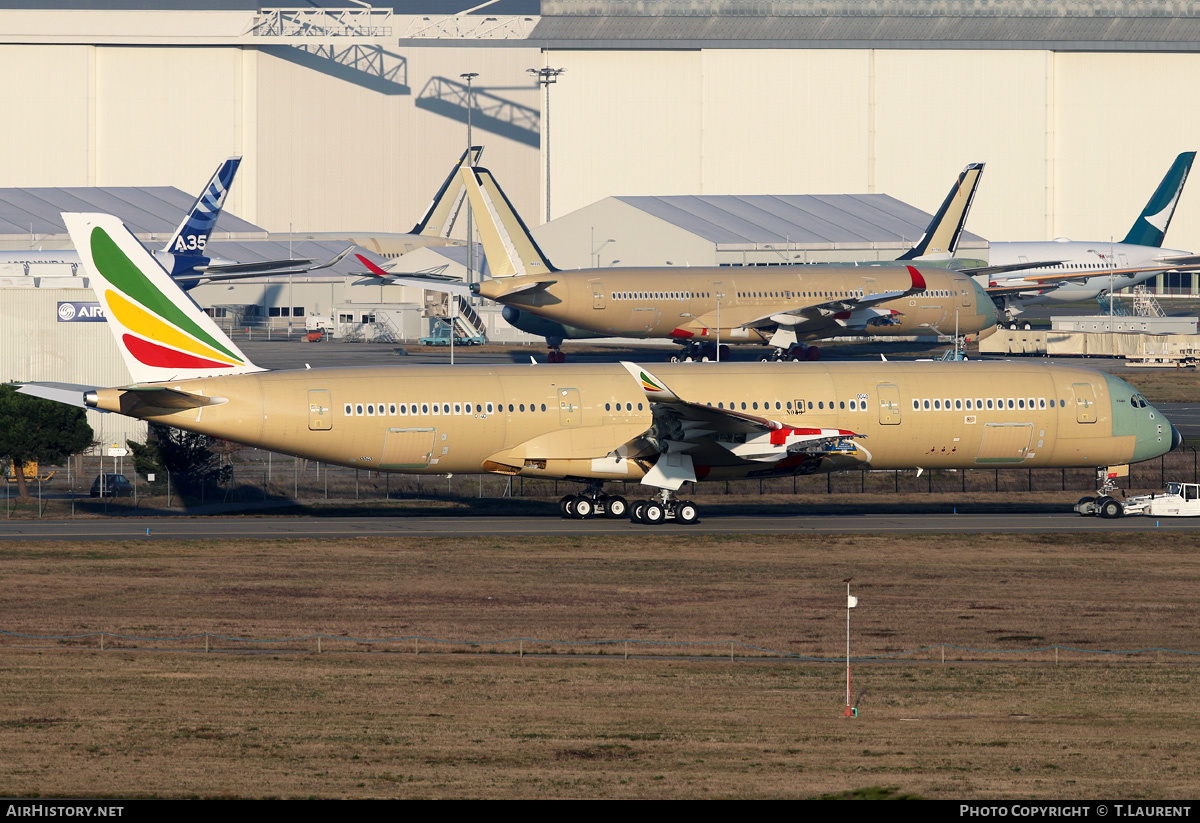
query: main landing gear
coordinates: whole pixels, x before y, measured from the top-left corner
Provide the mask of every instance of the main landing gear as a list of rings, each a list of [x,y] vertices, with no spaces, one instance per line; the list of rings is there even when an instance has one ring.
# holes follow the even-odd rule
[[[635,501],[631,507],[631,522],[652,525],[661,524],[669,520],[674,520],[681,525],[692,525],[699,520],[698,507],[692,501],[681,501],[673,499],[670,491],[662,489],[657,499]]]
[[[692,362],[697,361],[706,362],[718,360],[718,347],[716,343],[690,341],[682,344],[681,352],[672,354],[667,357],[667,362]],[[729,345],[721,344],[719,348],[721,360],[728,360],[730,353]]]
[[[595,517],[605,517],[611,519],[622,519],[629,515],[631,522],[655,525],[673,520],[682,525],[692,525],[699,520],[698,507],[693,502],[674,500],[669,490],[661,490],[656,498],[636,501],[631,505],[622,496],[605,494],[598,488],[590,488],[580,494],[563,496],[559,504],[563,518],[588,519]]]
[[[551,347],[548,352],[547,357],[547,362],[552,364],[559,363],[565,363],[566,357],[559,347]]]
[[[596,516],[602,516],[612,519],[622,519],[628,515],[629,507],[626,499],[618,495],[607,495],[597,488],[590,488],[581,494],[564,496],[560,501],[560,511],[565,518],[586,519]]]
[[[762,362],[787,361],[816,361],[820,359],[820,349],[815,346],[809,346],[802,343],[796,343],[785,349],[779,348],[773,348],[768,352],[761,354],[758,359]]]

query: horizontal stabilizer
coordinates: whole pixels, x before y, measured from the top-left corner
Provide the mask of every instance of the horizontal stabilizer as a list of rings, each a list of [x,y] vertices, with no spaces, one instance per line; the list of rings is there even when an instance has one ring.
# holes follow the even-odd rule
[[[80,408],[87,408],[83,398],[88,392],[96,390],[98,387],[64,383],[42,382],[19,385],[16,392]]]

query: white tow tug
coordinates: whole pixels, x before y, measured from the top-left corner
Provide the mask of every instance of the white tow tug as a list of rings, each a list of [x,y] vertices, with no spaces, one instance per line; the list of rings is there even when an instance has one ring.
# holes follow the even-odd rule
[[[1171,482],[1167,484],[1165,492],[1131,497],[1122,502],[1106,495],[1098,497],[1086,497],[1080,500],[1073,509],[1081,515],[1095,515],[1100,517],[1111,518],[1132,515],[1140,515],[1162,517],[1177,517],[1200,516],[1200,484]]]

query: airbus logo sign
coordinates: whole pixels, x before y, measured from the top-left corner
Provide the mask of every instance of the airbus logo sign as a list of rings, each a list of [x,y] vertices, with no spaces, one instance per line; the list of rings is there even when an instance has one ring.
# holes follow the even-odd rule
[[[60,301],[57,305],[58,322],[105,322],[106,318],[99,302],[66,302]]]

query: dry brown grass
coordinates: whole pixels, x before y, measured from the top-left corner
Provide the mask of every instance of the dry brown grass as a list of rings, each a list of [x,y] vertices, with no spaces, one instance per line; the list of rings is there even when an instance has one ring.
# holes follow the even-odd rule
[[[0,629],[43,635],[113,634],[171,638],[203,632],[263,639],[326,633],[346,639],[278,644],[212,641],[223,653],[203,654],[204,640],[81,640],[4,639],[0,644],[0,784],[8,794],[299,797],[802,797],[879,785],[932,797],[1195,797],[1198,671],[1184,656],[1153,652],[1113,658],[1099,651],[1160,646],[1197,652],[1199,559],[1187,535],[887,537],[794,536],[571,539],[536,546],[521,540],[401,539],[231,543],[4,544]],[[921,651],[900,662],[862,662],[854,668],[859,720],[843,720],[844,672],[840,664],[751,657],[742,646],[731,663],[729,641],[795,654],[837,658],[844,651],[844,576],[862,601],[851,625],[855,655],[884,655],[939,643],[993,650],[1068,645],[1083,652],[1027,652],[1008,657],[986,652]],[[448,645],[355,641],[416,635],[468,642]],[[630,648],[596,647],[584,641],[628,638],[671,645]],[[482,642],[521,637],[554,642],[496,645]]]
[[[1152,403],[1178,403],[1193,402],[1200,398],[1200,370],[1190,368],[1186,369],[1127,369],[1117,373],[1120,378],[1136,388]]]

